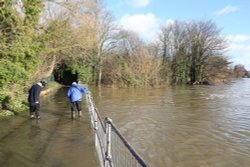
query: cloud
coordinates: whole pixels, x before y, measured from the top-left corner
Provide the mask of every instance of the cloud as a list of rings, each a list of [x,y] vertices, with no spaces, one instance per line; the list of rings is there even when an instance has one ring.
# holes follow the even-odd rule
[[[229,56],[231,57],[234,64],[241,64],[245,66],[247,70],[250,70],[250,36],[248,35],[243,35],[239,34],[237,35],[229,35],[227,38],[231,43],[229,47]]]
[[[123,28],[131,30],[135,32],[142,38],[146,40],[150,40],[155,37],[156,33],[157,32],[159,27],[159,22],[160,24],[161,20],[155,17],[155,15],[151,13],[147,13],[147,14],[126,15],[122,17],[120,23]]]
[[[250,36],[248,35],[243,35],[239,34],[237,35],[229,35],[227,38],[228,40],[234,43],[238,43],[243,42],[250,41]]]
[[[227,6],[218,11],[217,14],[219,16],[224,15],[238,11],[239,11],[240,8],[237,6],[227,5]]]
[[[150,0],[126,0],[127,2],[128,3],[135,7],[142,8],[142,7],[146,7],[148,4],[149,6]]]
[[[229,52],[236,53],[237,53],[237,55],[245,56],[249,57],[250,60],[250,44],[232,44],[230,45],[230,49],[231,51]]]
[[[229,53],[230,58],[233,63],[233,65],[240,64],[244,65],[247,70],[250,70],[250,45],[232,45],[231,48],[232,49]]]

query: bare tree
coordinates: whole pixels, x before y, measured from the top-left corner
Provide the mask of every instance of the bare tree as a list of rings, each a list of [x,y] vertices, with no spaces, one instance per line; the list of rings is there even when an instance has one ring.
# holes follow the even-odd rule
[[[171,76],[172,83],[180,83],[186,82],[187,78],[187,67],[188,69],[187,62],[187,48],[186,50],[187,42],[187,35],[185,27],[182,23],[176,21],[171,24],[165,25],[163,25],[160,32],[158,36],[160,45],[160,53],[162,56],[163,60],[163,64],[162,77],[168,78],[168,76]]]
[[[212,56],[207,59],[207,64],[206,62],[204,73],[204,78],[206,79],[204,82],[204,84],[210,84],[221,83],[225,83],[229,82],[232,77],[232,71],[229,67],[229,64],[230,66],[231,62],[229,62],[227,57],[219,56]]]
[[[187,82],[192,83],[196,82],[201,83],[206,79],[204,75],[206,68],[205,69],[209,57],[218,56],[222,56],[226,52],[227,44],[224,38],[220,35],[220,31],[213,22],[209,21],[193,21],[191,22],[176,22],[173,24],[163,27],[160,35],[161,47],[163,51],[162,54],[164,58],[168,57],[171,59],[171,63],[172,79],[173,83],[182,83]]]
[[[249,76],[248,72],[245,68],[245,66],[241,64],[237,64],[236,66],[235,64],[233,71],[236,78],[247,77]]]
[[[135,32],[128,30],[127,30],[120,28],[120,29],[116,37],[117,42],[115,44],[115,48],[114,46],[113,52],[114,52],[123,56],[128,57],[132,56],[133,54],[136,50],[138,48],[142,45],[143,45],[143,42]]]
[[[96,54],[98,46],[97,35],[97,18],[96,14],[99,10],[96,6],[99,1],[85,0],[70,1],[64,0],[51,0],[47,2],[47,9],[45,15],[42,20],[45,35],[48,40],[46,44],[47,44],[47,51],[44,55],[44,62],[39,70],[47,69],[48,64],[50,68],[46,75],[49,75],[48,72],[53,72],[57,64],[63,63],[73,71],[77,71],[77,69],[81,68],[83,64],[90,66],[96,66],[97,62]],[[53,64],[46,63],[46,59]]]
[[[118,30],[115,24],[114,24],[112,15],[107,11],[101,8],[100,7],[97,13],[96,14],[97,19],[98,17],[97,24],[97,44],[98,48],[97,49],[98,65],[99,69],[98,80],[98,85],[102,84],[101,83],[102,76],[103,58],[112,48],[113,50],[114,45],[117,41],[114,37]]]
[[[131,31],[125,30],[121,30],[119,36],[120,38],[116,44],[117,47],[112,51],[112,57],[108,58],[104,63],[104,76],[106,84],[113,84],[129,86],[146,86],[150,85],[153,86],[157,85],[161,82],[159,74],[161,69],[162,61],[159,57],[155,56],[154,52],[151,45],[146,44],[140,39],[138,35]]]
[[[225,39],[220,35],[220,31],[213,22],[209,21],[201,21],[197,22],[192,22],[191,24],[187,24],[188,28],[188,38],[190,42],[189,44],[190,52],[188,56],[190,57],[190,78],[191,83],[198,81],[200,83],[202,83],[204,79],[204,74],[205,66],[209,57],[216,56],[222,56],[225,52],[227,47],[227,43]]]

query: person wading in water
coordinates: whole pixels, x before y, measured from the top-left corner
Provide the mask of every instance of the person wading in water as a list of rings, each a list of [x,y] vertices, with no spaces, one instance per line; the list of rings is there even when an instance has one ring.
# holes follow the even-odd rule
[[[75,113],[77,110],[78,112],[78,116],[81,117],[82,113],[82,102],[83,96],[82,98],[82,93],[84,94],[88,94],[89,92],[90,91],[79,84],[78,85],[78,81],[75,82],[74,81],[68,90],[67,95],[71,103],[71,118],[74,119],[76,114]]]
[[[40,95],[42,88],[44,88],[46,86],[46,82],[45,81],[41,81],[36,84],[35,84],[30,88],[28,92],[29,94],[28,98],[29,106],[30,118],[33,119],[35,118],[40,119]]]

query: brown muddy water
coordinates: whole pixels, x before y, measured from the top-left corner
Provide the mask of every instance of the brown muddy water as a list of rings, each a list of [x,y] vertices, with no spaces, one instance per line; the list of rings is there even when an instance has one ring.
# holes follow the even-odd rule
[[[68,100],[66,97],[66,93],[67,89],[64,88],[52,95],[42,98],[41,107],[41,120],[30,120],[28,117],[28,113],[23,113],[9,120],[0,121],[0,167],[99,167],[99,161],[97,160],[97,156],[95,152],[93,132],[90,125],[89,114],[86,112],[83,113],[83,117],[72,120],[70,118],[70,105]]]
[[[132,88],[128,89],[94,88],[89,89],[93,92],[95,102],[102,117],[110,117],[120,130],[123,135],[144,159],[153,167],[250,167],[250,79],[240,79],[235,81],[228,85],[171,87],[162,89],[152,88],[144,89]],[[68,100],[65,95],[67,89],[62,89],[55,94],[43,99],[41,108],[42,114],[42,119],[38,121],[30,121],[27,117],[27,113],[21,114],[13,119],[0,122],[0,166],[7,167],[18,166],[38,166],[69,167],[73,166],[94,167],[99,166],[96,153],[95,153],[93,132],[90,126],[89,114],[85,112],[82,118],[71,121],[69,113],[69,107]]]
[[[236,80],[230,84],[226,85],[208,86],[175,87],[164,89],[123,89],[115,90],[106,88],[96,92],[95,99],[101,115],[111,117],[120,130],[140,154],[146,160],[150,163],[152,167],[250,167],[250,79]]]

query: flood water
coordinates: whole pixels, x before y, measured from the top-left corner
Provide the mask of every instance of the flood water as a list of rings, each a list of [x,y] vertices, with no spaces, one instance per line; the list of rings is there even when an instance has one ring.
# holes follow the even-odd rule
[[[72,120],[70,118],[70,105],[68,100],[66,97],[66,89],[62,89],[55,94],[42,98],[41,107],[41,120],[29,120],[28,113],[23,113],[9,120],[0,121],[0,167],[99,167],[99,163],[95,151],[93,133],[90,125],[89,114],[86,112],[83,113],[83,117]]]
[[[163,89],[122,89],[116,90],[107,88],[100,91],[96,91],[95,100],[100,112],[102,116],[109,116],[132,145],[140,154],[146,160],[154,167],[250,167],[250,79],[241,79],[235,81],[228,85],[175,87]]]
[[[94,100],[102,117],[109,116],[120,130],[120,131],[141,156],[154,167],[250,167],[250,79],[240,79],[226,85],[208,86],[189,86],[162,88],[161,89],[155,88],[140,89],[136,88],[124,89],[116,89],[106,88],[98,89],[90,88],[94,96]],[[27,118],[27,114],[22,114],[10,120],[0,121],[0,166],[7,167],[24,166],[69,167],[73,166],[92,167],[99,167],[95,151],[93,133],[91,130],[89,116],[86,111],[82,117],[72,121],[69,114],[69,106],[67,98],[65,96],[66,89],[61,89],[59,92],[43,99],[41,108],[42,114],[42,119],[38,121],[31,121]]]

